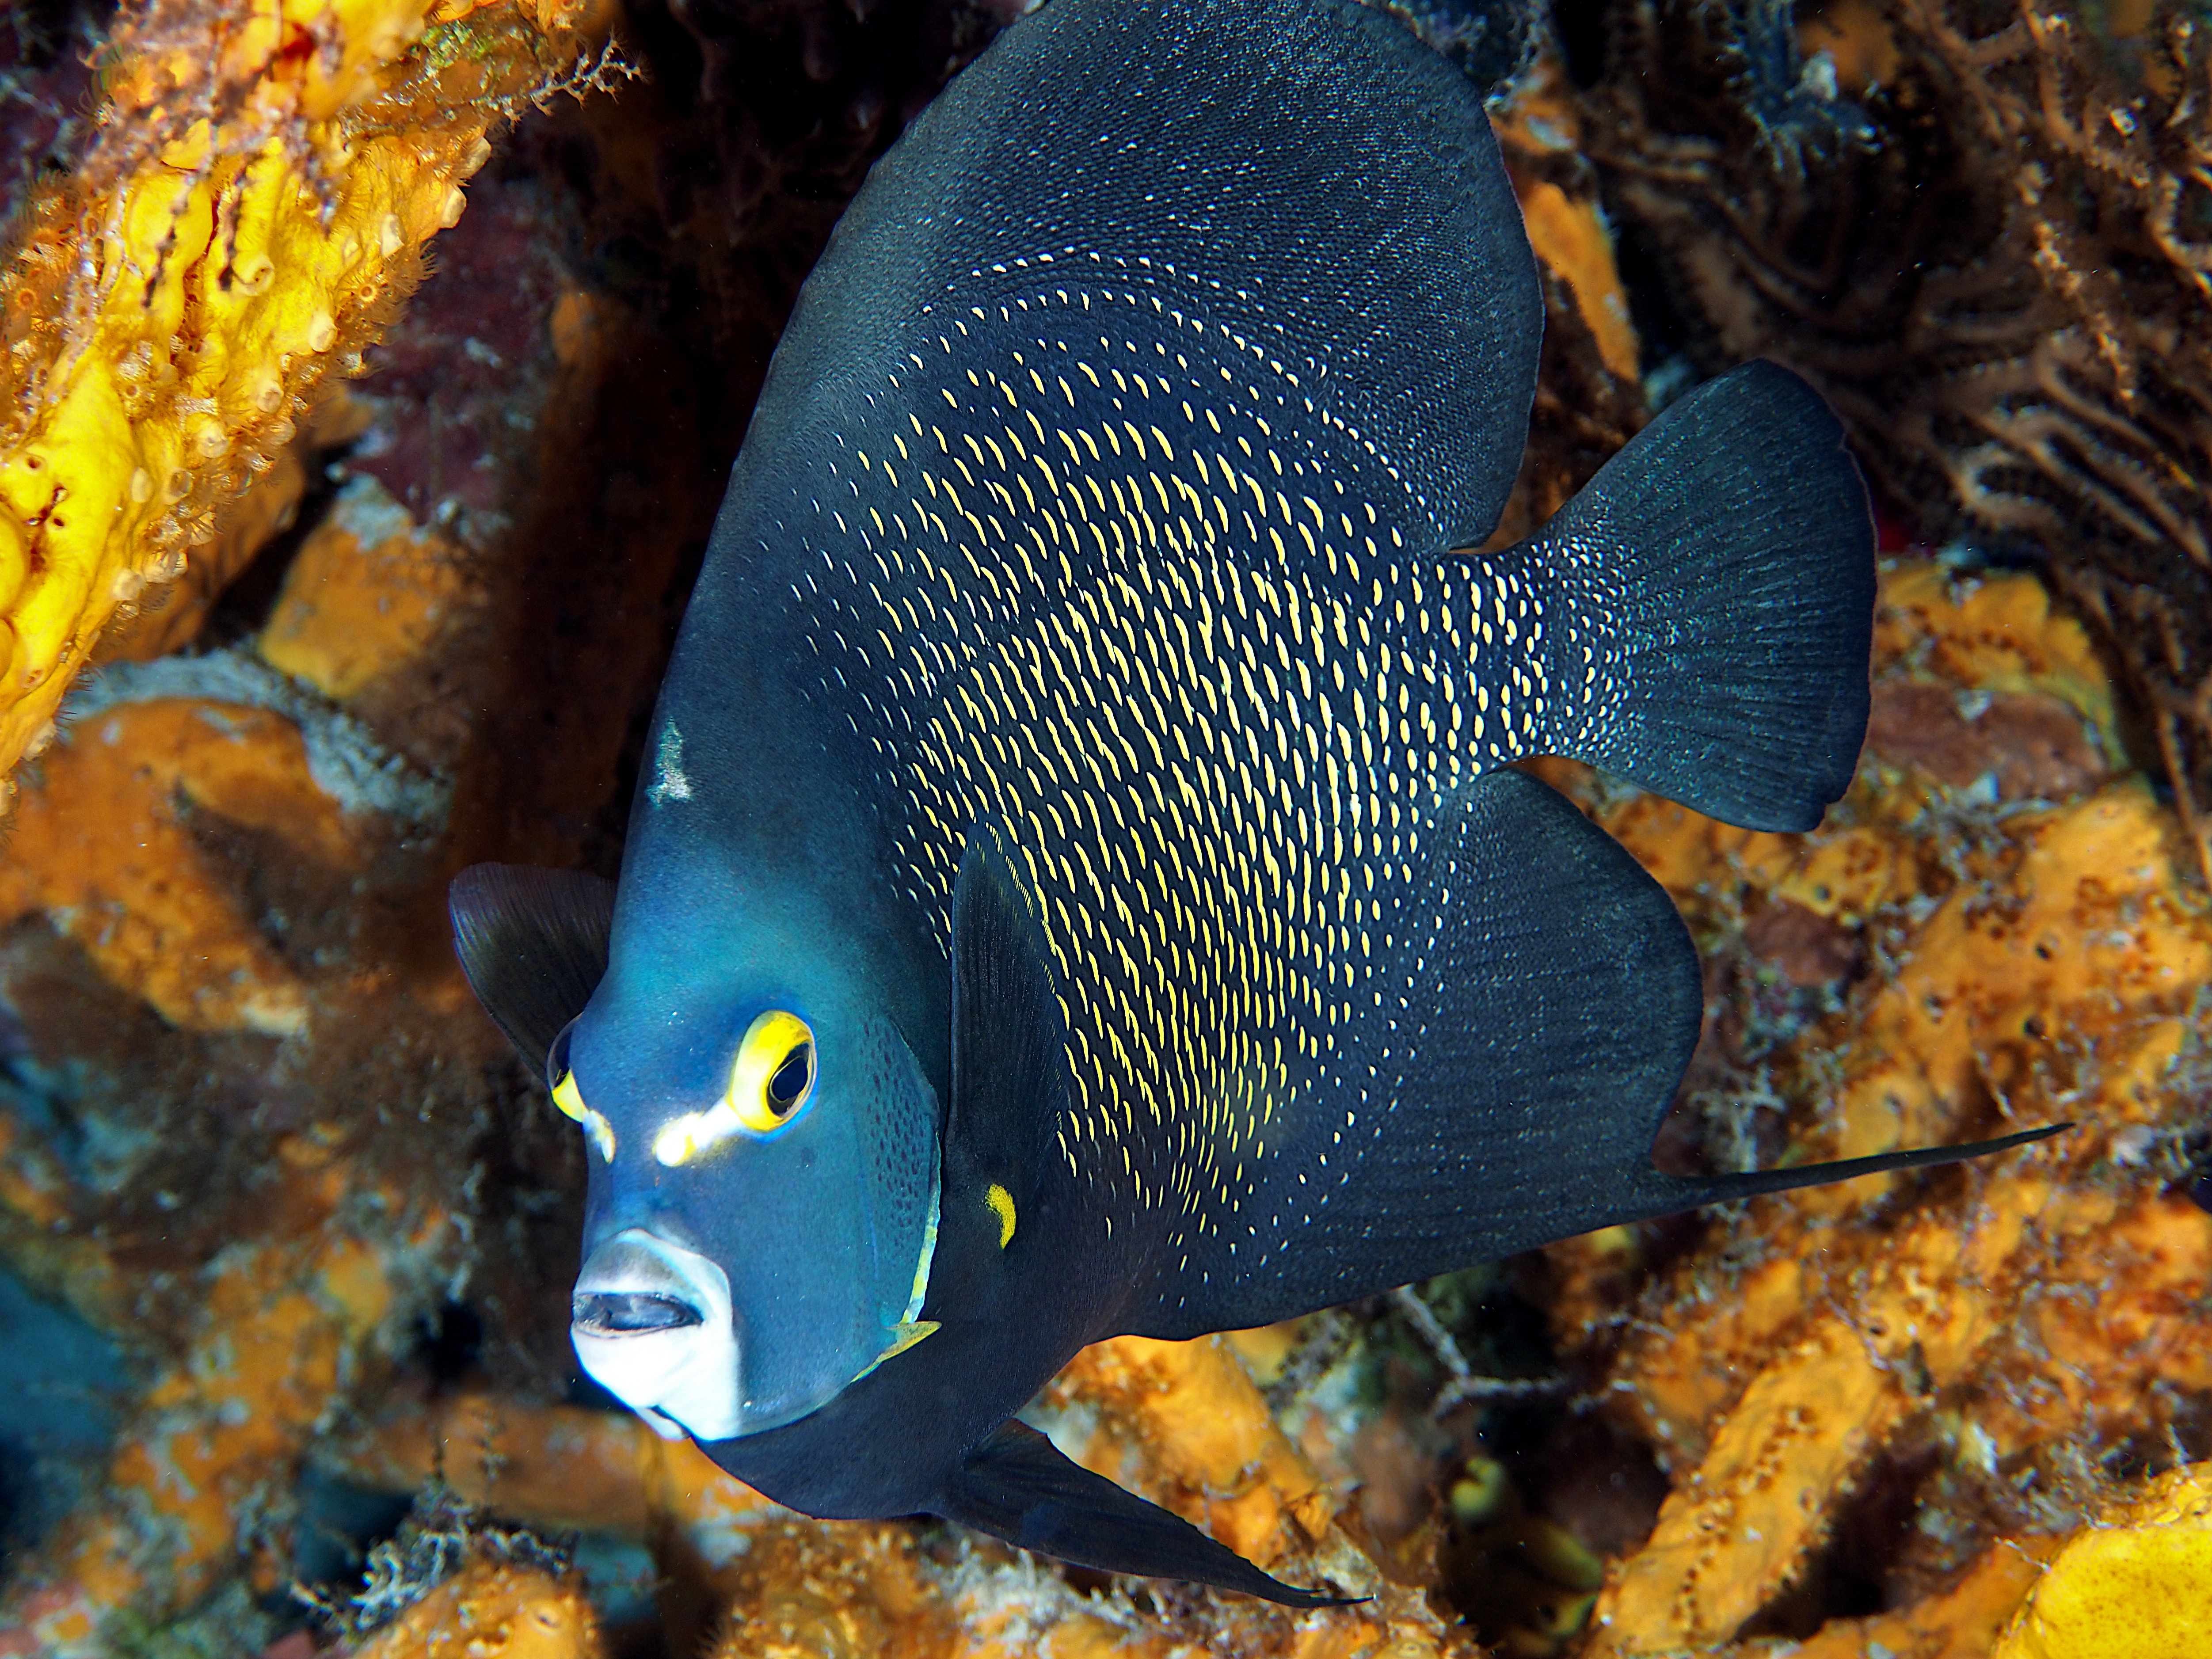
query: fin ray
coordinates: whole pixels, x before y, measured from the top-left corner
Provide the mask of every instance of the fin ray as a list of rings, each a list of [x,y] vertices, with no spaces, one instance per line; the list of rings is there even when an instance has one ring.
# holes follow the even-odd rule
[[[953,1088],[944,1146],[940,1232],[923,1313],[927,1317],[1020,1320],[1031,1346],[1066,1353],[1101,1335],[1100,1322],[1128,1296],[1128,1262],[1144,1238],[1128,1222],[1117,1185],[1079,1180],[1058,1146],[1067,1109],[1066,1027],[1029,884],[996,822],[987,819],[970,828],[954,895]],[[1030,1299],[1045,1283],[1053,1286],[1049,1308],[1038,1309]]]
[[[1630,1219],[1650,1219],[1709,1205],[1788,1192],[1881,1173],[1939,1168],[2035,1144],[2075,1127],[2070,1121],[1976,1142],[1918,1148],[1814,1164],[1700,1177],[1673,1177],[1654,1169],[1647,1170],[1641,1203],[1650,1206]]]

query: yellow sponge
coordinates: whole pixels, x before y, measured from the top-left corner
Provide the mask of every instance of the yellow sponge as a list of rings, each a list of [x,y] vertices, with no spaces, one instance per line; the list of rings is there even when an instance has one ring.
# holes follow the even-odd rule
[[[181,572],[187,550],[213,539],[216,517],[289,440],[313,387],[334,368],[347,373],[421,270],[420,249],[464,210],[463,183],[489,156],[488,131],[550,86],[573,82],[586,50],[583,0],[280,0],[247,13],[167,0],[117,29],[101,137],[74,180],[33,205],[0,296],[0,774],[11,769],[51,720],[68,683],[118,609]]]
[[[2136,1500],[2081,1531],[2061,1551],[1994,1651],[1993,1659],[2179,1659],[2179,1656],[2212,1653],[2212,1464],[2201,1463],[2171,1472]]]

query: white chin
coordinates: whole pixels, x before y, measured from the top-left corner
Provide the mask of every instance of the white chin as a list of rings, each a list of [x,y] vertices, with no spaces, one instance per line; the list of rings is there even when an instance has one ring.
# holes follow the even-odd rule
[[[625,1229],[593,1252],[576,1280],[575,1295],[653,1297],[683,1303],[700,1315],[698,1322],[649,1330],[612,1332],[572,1324],[572,1341],[583,1370],[665,1437],[713,1441],[734,1437],[739,1429],[739,1351],[726,1273],[713,1261],[638,1229]]]

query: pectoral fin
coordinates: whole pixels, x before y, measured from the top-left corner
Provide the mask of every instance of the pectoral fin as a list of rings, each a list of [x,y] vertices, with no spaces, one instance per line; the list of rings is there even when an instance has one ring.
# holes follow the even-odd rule
[[[448,890],[457,956],[479,1001],[542,1084],[545,1056],[554,1036],[585,1007],[606,969],[615,894],[614,884],[584,872],[482,863],[462,871]]]
[[[1008,1420],[969,1455],[934,1512],[1024,1548],[1096,1570],[1205,1583],[1296,1608],[1341,1605],[1353,1600],[1285,1585],[1194,1527],[1068,1460],[1043,1436],[1017,1420]]]

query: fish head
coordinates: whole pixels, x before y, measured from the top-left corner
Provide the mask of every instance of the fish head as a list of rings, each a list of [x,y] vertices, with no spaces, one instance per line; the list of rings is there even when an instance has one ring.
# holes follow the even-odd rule
[[[781,1426],[816,1410],[884,1357],[927,1334],[917,1324],[937,1229],[939,1118],[935,1094],[897,1028],[833,975],[729,972],[713,990],[625,983],[620,954],[589,1006],[553,1042],[546,1072],[556,1105],[585,1127],[590,1148],[583,1263],[572,1295],[572,1339],[584,1369],[663,1434],[714,1441]]]

